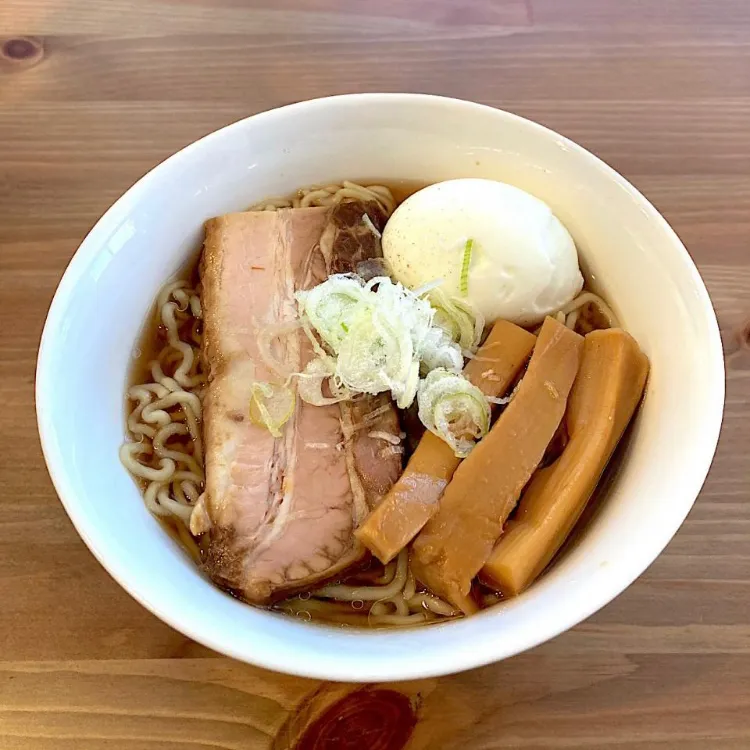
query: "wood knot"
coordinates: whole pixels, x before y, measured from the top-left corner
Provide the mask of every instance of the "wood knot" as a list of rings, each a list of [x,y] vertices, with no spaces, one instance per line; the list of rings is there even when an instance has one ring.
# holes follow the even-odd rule
[[[739,327],[737,331],[737,338],[740,348],[745,349],[750,349],[750,320],[747,320],[744,325]]]
[[[391,689],[363,688],[349,693],[324,707],[305,706],[292,722],[296,727],[288,727],[277,736],[274,748],[293,748],[299,750],[403,750],[412,734],[417,718],[412,700],[405,694]]]
[[[11,38],[0,39],[0,58],[5,66],[13,66],[15,70],[28,68],[40,63],[44,56],[44,46],[41,39],[34,37],[15,37]]]
[[[750,317],[741,323],[733,325],[725,325],[721,327],[722,340],[727,369],[732,370],[746,370],[750,369]]]

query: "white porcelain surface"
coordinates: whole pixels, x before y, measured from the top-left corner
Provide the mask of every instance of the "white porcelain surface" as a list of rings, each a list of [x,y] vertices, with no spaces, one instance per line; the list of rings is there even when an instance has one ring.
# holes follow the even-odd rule
[[[419,95],[355,95],[304,102],[252,117],[210,135],[171,157],[143,178],[108,211],[81,245],[58,288],[44,331],[37,369],[37,409],[43,449],[56,489],[82,538],[111,575],[149,610],[184,634],[225,654],[275,670],[327,679],[373,681],[425,677],[458,671],[508,657],[540,643],[585,619],[627,587],[657,556],[680,526],[699,492],[715,450],[725,394],[722,353],[716,320],[705,288],[683,245],[660,215],[629,183],[585,150],[553,132],[511,114],[466,102]],[[125,433],[123,395],[132,352],[141,326],[160,286],[200,247],[203,220],[309,184],[357,178],[440,180],[465,176],[489,177],[512,183],[547,201],[574,237],[588,273],[652,360],[652,370],[644,403],[611,491],[585,533],[557,565],[524,595],[469,619],[419,630],[360,632],[312,625],[241,604],[209,583],[147,512],[134,483],[119,463],[117,451]]]

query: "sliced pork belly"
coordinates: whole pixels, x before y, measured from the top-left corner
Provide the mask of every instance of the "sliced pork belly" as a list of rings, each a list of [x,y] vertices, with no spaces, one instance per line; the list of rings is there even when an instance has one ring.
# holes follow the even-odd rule
[[[204,354],[209,370],[209,385],[204,401],[206,492],[190,523],[195,533],[204,533],[204,569],[219,584],[251,602],[267,603],[329,579],[361,561],[366,554],[353,535],[353,530],[395,482],[402,466],[398,447],[383,437],[400,431],[395,411],[389,399],[365,397],[351,404],[318,407],[298,402],[279,439],[249,421],[248,412],[253,382],[282,382],[284,378],[268,366],[259,349],[259,333],[295,317],[294,291],[322,282],[333,267],[352,271],[353,263],[379,253],[377,238],[361,219],[368,207],[346,205],[344,209],[312,208],[233,214],[208,221],[201,267],[204,322]],[[295,372],[312,356],[310,342],[300,333],[275,340],[273,356]],[[377,225],[385,220],[373,207],[371,220]],[[353,226],[347,224],[341,212],[349,216]]]

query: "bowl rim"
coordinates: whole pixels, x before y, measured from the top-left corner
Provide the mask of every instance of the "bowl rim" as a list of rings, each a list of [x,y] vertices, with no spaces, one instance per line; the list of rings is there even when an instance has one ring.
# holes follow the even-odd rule
[[[658,211],[627,179],[587,149],[541,124],[502,109],[462,99],[417,93],[358,93],[324,97],[298,102],[250,115],[205,135],[164,159],[142,176],[99,218],[75,251],[56,289],[44,325],[37,358],[35,396],[38,429],[45,463],[60,501],[84,543],[113,579],[144,607],[179,632],[214,651],[263,668],[307,678],[365,682],[431,678],[479,667],[510,657],[541,644],[582,622],[618,596],[651,565],[676,533],[698,497],[715,455],[722,423],[725,392],[725,368],[719,327],[708,291],[688,251],[670,225]],[[701,459],[692,465],[690,483],[682,491],[693,498],[682,502],[653,539],[650,547],[623,575],[597,590],[582,606],[562,609],[554,622],[530,629],[524,641],[511,646],[497,641],[481,649],[463,650],[452,659],[427,664],[392,658],[364,671],[349,660],[320,666],[318,661],[300,659],[299,651],[275,651],[271,653],[217,640],[202,627],[182,620],[143,595],[137,581],[130,577],[125,567],[114,562],[98,542],[96,524],[79,510],[75,492],[62,458],[51,437],[54,428],[49,406],[54,400],[54,386],[48,362],[55,337],[78,282],[98,250],[98,236],[145,195],[156,176],[171,165],[189,157],[192,152],[224,137],[229,131],[242,129],[249,120],[285,118],[292,114],[324,108],[339,102],[371,105],[384,102],[462,108],[468,116],[477,113],[508,119],[527,129],[555,138],[561,145],[588,160],[641,206],[652,223],[663,233],[692,279],[698,306],[706,320],[710,349],[707,353],[706,373],[713,385],[706,397],[711,400],[703,427]],[[362,640],[383,637],[384,632],[356,632]],[[455,628],[460,623],[446,623],[433,629]],[[386,637],[399,635],[387,630]]]

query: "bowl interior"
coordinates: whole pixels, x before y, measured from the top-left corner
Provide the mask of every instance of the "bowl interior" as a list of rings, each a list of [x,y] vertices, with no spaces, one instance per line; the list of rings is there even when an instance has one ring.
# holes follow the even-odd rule
[[[119,583],[160,617],[192,638],[227,654],[276,670],[331,679],[379,680],[424,677],[472,667],[517,653],[581,621],[627,586],[664,547],[686,515],[705,477],[716,444],[723,400],[723,371],[717,326],[707,294],[687,254],[667,224],[633,188],[596,158],[553,132],[503,112],[463,102],[411,95],[364,95],[307,102],[260,115],[214,133],[177,154],[137,183],[100,221],[82,245],[62,281],[48,319],[39,360],[37,391],[40,430],[50,471],[63,502],[86,543]],[[505,180],[546,200],[573,235],[589,277],[651,359],[652,371],[643,405],[621,460],[617,477],[595,517],[558,563],[523,596],[467,620],[414,631],[363,632],[315,626],[247,606],[213,588],[147,512],[137,489],[117,459],[125,421],[123,395],[138,333],[161,285],[200,247],[203,220],[306,185],[352,179],[437,181],[467,175]]]

